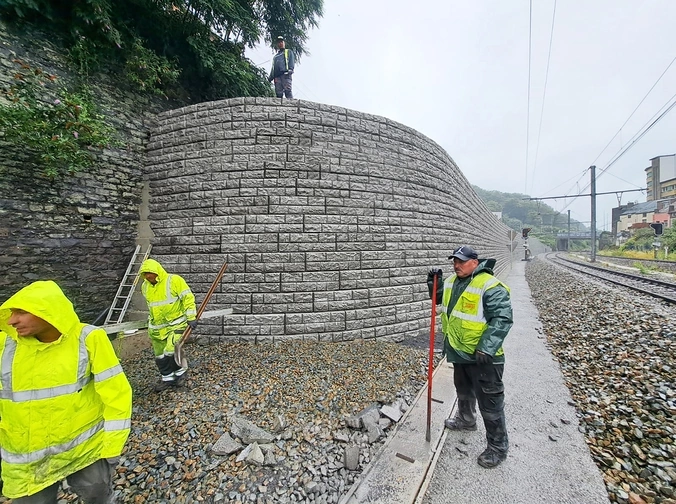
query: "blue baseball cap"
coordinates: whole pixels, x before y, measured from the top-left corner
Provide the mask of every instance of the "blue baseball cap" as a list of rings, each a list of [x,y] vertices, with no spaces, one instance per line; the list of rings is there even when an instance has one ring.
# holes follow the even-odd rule
[[[462,261],[466,261],[472,259],[478,259],[478,255],[476,251],[472,247],[464,245],[457,248],[447,259],[457,258]]]

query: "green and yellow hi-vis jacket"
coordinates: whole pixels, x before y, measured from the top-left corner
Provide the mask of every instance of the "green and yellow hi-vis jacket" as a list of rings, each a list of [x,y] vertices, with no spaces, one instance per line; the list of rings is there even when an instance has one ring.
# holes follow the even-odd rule
[[[12,498],[32,495],[100,459],[120,456],[130,431],[132,402],[132,390],[105,331],[97,327],[81,323],[70,302],[55,282],[39,280],[20,290],[0,306],[0,447],[2,466],[3,494]],[[33,336],[19,336],[14,328],[8,324],[12,309],[20,309],[39,317],[56,328],[62,334],[55,342],[43,343]]]
[[[157,335],[161,338],[166,338],[169,333],[163,330],[169,327],[184,323],[196,319],[196,311],[195,297],[187,283],[179,274],[168,274],[158,261],[152,259],[148,259],[143,262],[139,274],[152,273],[157,274],[157,283],[153,285],[145,279],[142,284],[142,292],[147,302],[149,313],[149,333]]]
[[[470,277],[461,279],[454,275],[445,280],[443,289],[442,306],[442,329],[445,335],[445,350],[449,361],[456,363],[470,363],[475,362],[474,352],[479,351],[493,356],[495,364],[504,362],[503,342],[513,323],[509,289],[506,285],[492,275],[492,265],[496,262],[491,259],[481,261]]]

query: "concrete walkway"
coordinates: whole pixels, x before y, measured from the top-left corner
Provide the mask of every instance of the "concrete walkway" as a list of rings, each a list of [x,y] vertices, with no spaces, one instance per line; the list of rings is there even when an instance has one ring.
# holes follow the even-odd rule
[[[401,471],[402,460],[392,454],[406,451],[410,445],[410,432],[421,427],[410,426],[408,422],[420,423],[420,411],[426,411],[426,392],[420,394],[410,413],[403,420],[379,456],[342,502],[401,502],[427,504],[455,503],[492,504],[506,502],[513,504],[605,504],[609,502],[601,474],[593,462],[578,424],[571,398],[558,365],[545,345],[544,337],[538,332],[540,325],[524,275],[525,262],[514,262],[512,271],[506,280],[511,289],[515,323],[505,343],[506,365],[504,378],[506,391],[506,412],[510,446],[509,458],[495,469],[482,469],[475,460],[485,447],[485,432],[482,425],[477,432],[460,433],[444,430],[438,442],[420,446],[428,454],[419,464],[409,463],[409,472]],[[432,391],[453,389],[450,368],[442,373],[436,371]],[[449,381],[446,388],[440,381],[442,376]],[[427,468],[422,467],[425,460],[430,460]],[[382,485],[391,490],[380,491]]]

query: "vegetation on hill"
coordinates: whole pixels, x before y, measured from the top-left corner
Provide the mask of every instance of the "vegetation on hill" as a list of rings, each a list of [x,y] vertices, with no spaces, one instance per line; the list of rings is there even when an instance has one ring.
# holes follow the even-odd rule
[[[532,228],[530,236],[535,236],[546,245],[553,247],[555,243],[555,237],[558,232],[568,232],[568,217],[567,212],[563,213],[556,211],[544,202],[524,200],[530,196],[519,193],[507,193],[485,190],[473,185],[475,191],[492,212],[502,212],[502,220],[507,226],[520,232],[524,228]],[[571,218],[571,231],[585,231],[588,229],[583,224]]]
[[[123,77],[129,85],[144,91],[198,102],[240,96],[272,96],[266,70],[257,67],[243,55],[245,48],[264,42],[271,43],[280,34],[299,57],[305,53],[309,29],[316,26],[323,13],[323,0],[93,0],[81,1],[65,0],[0,0],[0,16],[9,23],[30,23],[61,42],[67,49],[74,65],[82,75],[105,69]]]

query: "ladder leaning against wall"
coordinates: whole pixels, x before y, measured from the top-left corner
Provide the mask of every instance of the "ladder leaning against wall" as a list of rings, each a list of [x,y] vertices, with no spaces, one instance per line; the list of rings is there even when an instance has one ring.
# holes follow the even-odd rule
[[[149,256],[152,247],[150,244],[146,250],[142,251],[141,246],[137,245],[133,255],[116,293],[115,297],[106,317],[104,325],[121,323],[128,308],[134,291],[139,279],[139,271],[142,264]]]

